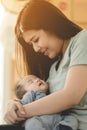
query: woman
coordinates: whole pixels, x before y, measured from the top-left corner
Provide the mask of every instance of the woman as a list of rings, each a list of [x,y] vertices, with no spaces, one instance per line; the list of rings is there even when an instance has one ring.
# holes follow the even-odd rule
[[[17,48],[17,52],[16,52],[19,63],[22,65],[22,61],[21,63],[19,55],[23,56],[23,61],[24,65],[23,66],[25,71],[29,74],[35,74],[40,77],[47,80],[49,82],[50,86],[50,92],[51,94],[39,100],[29,104],[23,106],[17,101],[13,101],[9,103],[9,106],[7,111],[5,114],[5,121],[9,124],[13,124],[17,122],[19,122],[27,118],[39,115],[52,114],[61,112],[65,113],[63,112],[69,109],[70,114],[74,116],[78,121],[78,129],[81,130],[86,130],[87,126],[87,30],[83,30],[78,26],[66,18],[58,9],[48,2],[44,0],[31,0],[24,8],[21,12],[18,18],[15,30],[17,41],[18,39]],[[64,127],[63,129],[59,128],[61,130],[68,130],[68,128]],[[21,50],[20,52],[20,48],[21,46]],[[48,73],[49,71],[49,75],[48,77]]]

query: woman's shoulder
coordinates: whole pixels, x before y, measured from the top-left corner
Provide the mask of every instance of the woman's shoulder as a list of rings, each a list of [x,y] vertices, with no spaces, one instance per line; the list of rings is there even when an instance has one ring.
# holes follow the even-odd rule
[[[87,30],[85,29],[81,31],[75,36],[74,36],[72,41],[70,50],[71,54],[70,52],[71,56],[71,61],[69,66],[80,64],[87,64]]]
[[[84,29],[82,30],[73,37],[71,39],[71,43],[70,44],[71,48],[75,47],[76,46],[80,45],[80,44],[84,46],[85,43],[87,46],[87,29]],[[82,43],[83,43],[84,44],[82,44]]]
[[[86,36],[87,38],[87,29],[84,29],[80,31],[80,32],[75,35],[75,38],[83,37]]]
[[[80,34],[87,33],[87,29],[83,29],[77,34]]]

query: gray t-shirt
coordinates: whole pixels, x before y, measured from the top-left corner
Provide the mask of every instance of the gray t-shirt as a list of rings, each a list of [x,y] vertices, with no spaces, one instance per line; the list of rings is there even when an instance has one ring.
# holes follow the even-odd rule
[[[71,38],[70,43],[66,51],[63,59],[57,71],[56,68],[57,61],[52,65],[49,73],[49,77],[47,81],[48,81],[50,88],[50,93],[52,93],[56,91],[61,90],[64,86],[66,78],[67,73],[69,69],[71,66],[82,65],[87,65],[87,30],[83,29],[85,30],[80,31],[78,34]],[[84,130],[86,130],[87,128],[87,92],[82,99],[80,103],[71,109],[71,114],[76,115],[74,116],[78,119],[79,123],[79,129]]]

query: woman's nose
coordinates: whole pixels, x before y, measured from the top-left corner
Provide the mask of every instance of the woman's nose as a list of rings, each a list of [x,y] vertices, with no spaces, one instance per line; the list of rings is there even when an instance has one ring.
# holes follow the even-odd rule
[[[33,43],[33,48],[35,52],[40,52],[40,47],[38,45],[34,44]]]

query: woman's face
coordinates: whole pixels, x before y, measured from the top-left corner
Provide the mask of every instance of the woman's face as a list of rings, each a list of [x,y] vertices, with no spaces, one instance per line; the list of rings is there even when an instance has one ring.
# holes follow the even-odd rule
[[[23,35],[24,40],[28,43],[26,44],[32,45],[35,52],[39,52],[42,53],[52,59],[53,58],[54,58],[62,51],[63,47],[63,43],[64,43],[62,39],[61,39],[56,36],[55,35],[43,30],[31,30],[24,32]]]

